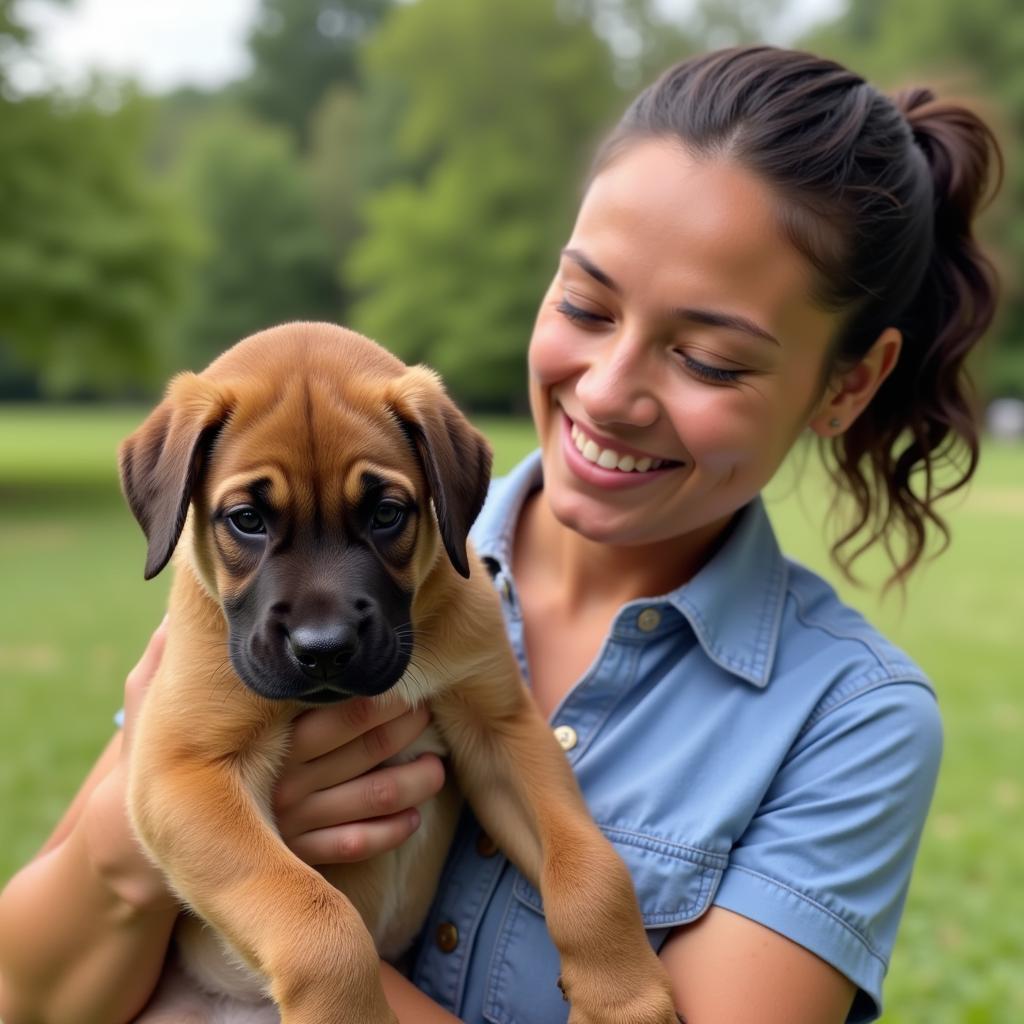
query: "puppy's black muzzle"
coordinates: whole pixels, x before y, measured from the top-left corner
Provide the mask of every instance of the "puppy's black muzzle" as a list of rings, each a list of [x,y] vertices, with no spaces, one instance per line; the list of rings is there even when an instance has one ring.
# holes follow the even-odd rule
[[[397,682],[407,667],[412,647],[412,628],[409,619],[411,595],[401,591],[368,549],[346,544],[332,551],[326,546],[307,559],[268,559],[249,588],[224,603],[232,633],[231,654],[236,670],[245,684],[263,697],[321,703],[343,700],[354,695],[379,695]]]
[[[287,647],[302,673],[310,679],[325,685],[337,684],[343,676],[346,667],[357,653],[359,646],[358,630],[350,624],[340,622],[320,627],[306,626],[295,629],[287,635]]]

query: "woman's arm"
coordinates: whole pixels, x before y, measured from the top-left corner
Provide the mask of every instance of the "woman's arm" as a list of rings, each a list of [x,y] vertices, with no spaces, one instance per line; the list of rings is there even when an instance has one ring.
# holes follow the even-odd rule
[[[135,1016],[145,1003],[158,979],[178,909],[159,873],[144,856],[131,833],[124,807],[126,756],[124,736],[118,732],[100,756],[66,812],[36,858],[11,879],[0,896],[0,1017],[8,1024],[67,1021],[118,1024]],[[126,720],[130,722],[163,650],[164,629],[158,629],[126,685]]]
[[[457,1024],[459,1019],[440,1006],[422,992],[391,965],[382,961],[381,966],[381,979],[387,1001],[399,1020],[400,1024]]]
[[[715,905],[695,923],[675,930],[662,948],[661,957],[672,979],[677,1008],[688,1024],[748,1024],[755,1019],[760,1024],[842,1024],[846,1019],[857,988],[851,981],[826,962],[786,937],[752,920]]]
[[[108,809],[119,801],[119,783],[107,776],[96,788],[75,827],[61,844],[32,862],[10,881],[0,898],[0,1017],[8,1024],[65,1021],[115,1023],[131,1019],[145,1003],[159,975],[178,908],[168,893],[138,899],[149,882],[134,874],[115,847],[118,811]]]

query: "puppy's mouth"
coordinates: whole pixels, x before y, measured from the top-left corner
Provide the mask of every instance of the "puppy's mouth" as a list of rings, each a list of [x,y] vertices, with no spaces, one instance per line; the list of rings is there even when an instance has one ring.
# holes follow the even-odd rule
[[[254,693],[269,700],[291,700],[316,705],[337,703],[355,696],[376,696],[392,688],[403,676],[410,659],[409,652],[404,645],[393,643],[365,651],[346,665],[343,672],[333,678],[310,678],[282,648],[272,650],[258,637],[252,637],[248,643],[236,642],[233,636],[231,646],[231,661],[242,682]]]

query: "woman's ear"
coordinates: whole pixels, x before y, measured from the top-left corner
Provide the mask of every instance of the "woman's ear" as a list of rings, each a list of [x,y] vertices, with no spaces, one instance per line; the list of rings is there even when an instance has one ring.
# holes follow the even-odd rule
[[[832,437],[845,432],[869,403],[878,389],[896,365],[902,346],[902,335],[898,329],[890,327],[883,331],[863,358],[852,368],[835,374],[827,387],[808,424],[813,431],[823,437]]]

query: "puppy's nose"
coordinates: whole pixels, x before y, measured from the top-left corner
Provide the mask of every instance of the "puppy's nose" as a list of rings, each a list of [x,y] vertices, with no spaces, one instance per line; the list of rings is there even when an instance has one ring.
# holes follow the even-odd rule
[[[306,626],[299,627],[290,632],[288,639],[289,648],[304,673],[314,679],[330,679],[337,676],[350,661],[356,652],[359,642],[356,629],[344,622],[325,626],[310,627]]]

